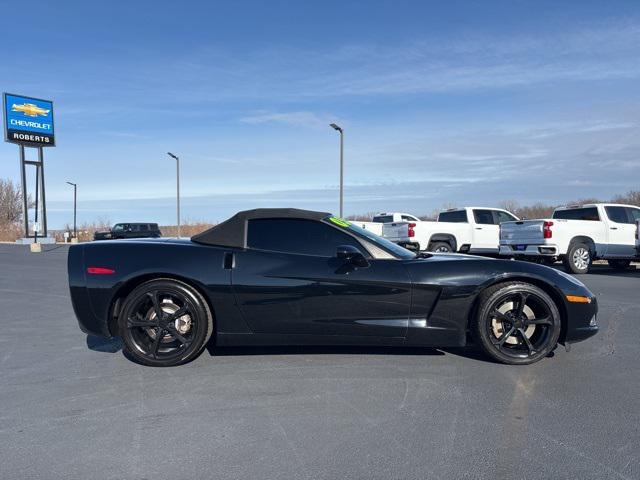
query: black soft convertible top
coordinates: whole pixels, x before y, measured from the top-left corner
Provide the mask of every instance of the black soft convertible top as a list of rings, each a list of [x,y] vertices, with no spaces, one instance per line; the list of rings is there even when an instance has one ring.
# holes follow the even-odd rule
[[[263,208],[257,209],[242,211],[225,221],[199,234],[190,237],[193,242],[210,245],[238,248],[245,248],[246,244],[246,233],[248,220],[254,219],[275,218],[289,218],[315,220],[321,220],[330,216],[330,213],[290,208]]]

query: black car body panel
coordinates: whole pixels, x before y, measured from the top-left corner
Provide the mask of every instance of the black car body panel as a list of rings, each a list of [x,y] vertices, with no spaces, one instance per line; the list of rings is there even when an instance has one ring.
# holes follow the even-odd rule
[[[541,286],[555,301],[561,311],[564,327],[562,341],[575,342],[596,334],[597,328],[591,321],[598,310],[594,295],[581,283],[568,275],[546,266],[510,260],[502,260],[456,254],[433,254],[424,259],[408,253],[400,258],[375,258],[367,253],[367,267],[356,267],[335,256],[310,255],[254,249],[247,245],[246,231],[243,238],[235,232],[225,246],[213,245],[202,241],[203,235],[193,240],[158,239],[82,244],[71,246],[68,259],[69,279],[72,301],[81,329],[90,334],[109,337],[117,335],[116,319],[120,302],[134,287],[151,278],[172,278],[186,282],[202,293],[213,311],[217,344],[221,345],[248,344],[368,344],[440,346],[464,346],[468,341],[468,331],[479,294],[490,285],[511,280],[521,280]],[[592,303],[570,303],[566,295],[589,297]],[[88,274],[88,268],[106,268],[110,274]],[[361,237],[363,251],[376,239]]]

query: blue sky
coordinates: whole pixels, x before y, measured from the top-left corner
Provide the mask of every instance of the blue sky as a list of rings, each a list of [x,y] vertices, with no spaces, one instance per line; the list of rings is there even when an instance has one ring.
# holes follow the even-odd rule
[[[640,4],[636,1],[471,1],[463,2],[397,1],[147,2],[131,0],[126,2],[29,2],[29,9],[12,2],[0,2],[10,21],[3,22],[1,84],[5,91],[54,100],[58,147],[45,151],[50,226],[60,227],[70,219],[72,193],[66,179],[79,183],[79,220],[174,222],[174,162],[164,153],[171,150],[182,157],[183,218],[193,220],[220,221],[239,209],[264,206],[291,206],[337,211],[338,136],[327,124],[335,121],[345,128],[345,214],[398,209],[423,215],[445,205],[496,204],[502,200],[559,203],[592,196],[607,197],[640,187]],[[3,143],[0,147],[0,177],[19,179],[17,146]]]

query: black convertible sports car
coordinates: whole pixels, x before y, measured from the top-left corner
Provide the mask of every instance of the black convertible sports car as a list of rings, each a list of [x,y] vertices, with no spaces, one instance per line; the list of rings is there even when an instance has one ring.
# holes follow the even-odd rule
[[[126,350],[140,363],[156,366],[178,365],[196,357],[214,334],[217,345],[354,345],[463,346],[475,341],[491,357],[507,364],[529,364],[546,356],[560,343],[567,344],[588,338],[598,331],[596,298],[581,282],[562,272],[541,265],[455,254],[416,254],[327,213],[292,209],[257,209],[238,213],[228,220],[188,240],[164,239],[97,242],[72,246],[69,251],[68,268],[72,302],[82,331],[104,337],[121,336]]]

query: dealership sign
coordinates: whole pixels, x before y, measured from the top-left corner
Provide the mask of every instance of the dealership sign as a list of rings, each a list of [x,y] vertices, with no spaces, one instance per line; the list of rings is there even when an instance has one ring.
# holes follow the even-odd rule
[[[51,101],[4,93],[5,140],[9,142],[38,147],[49,146],[55,146],[55,141],[53,115],[53,105]]]

